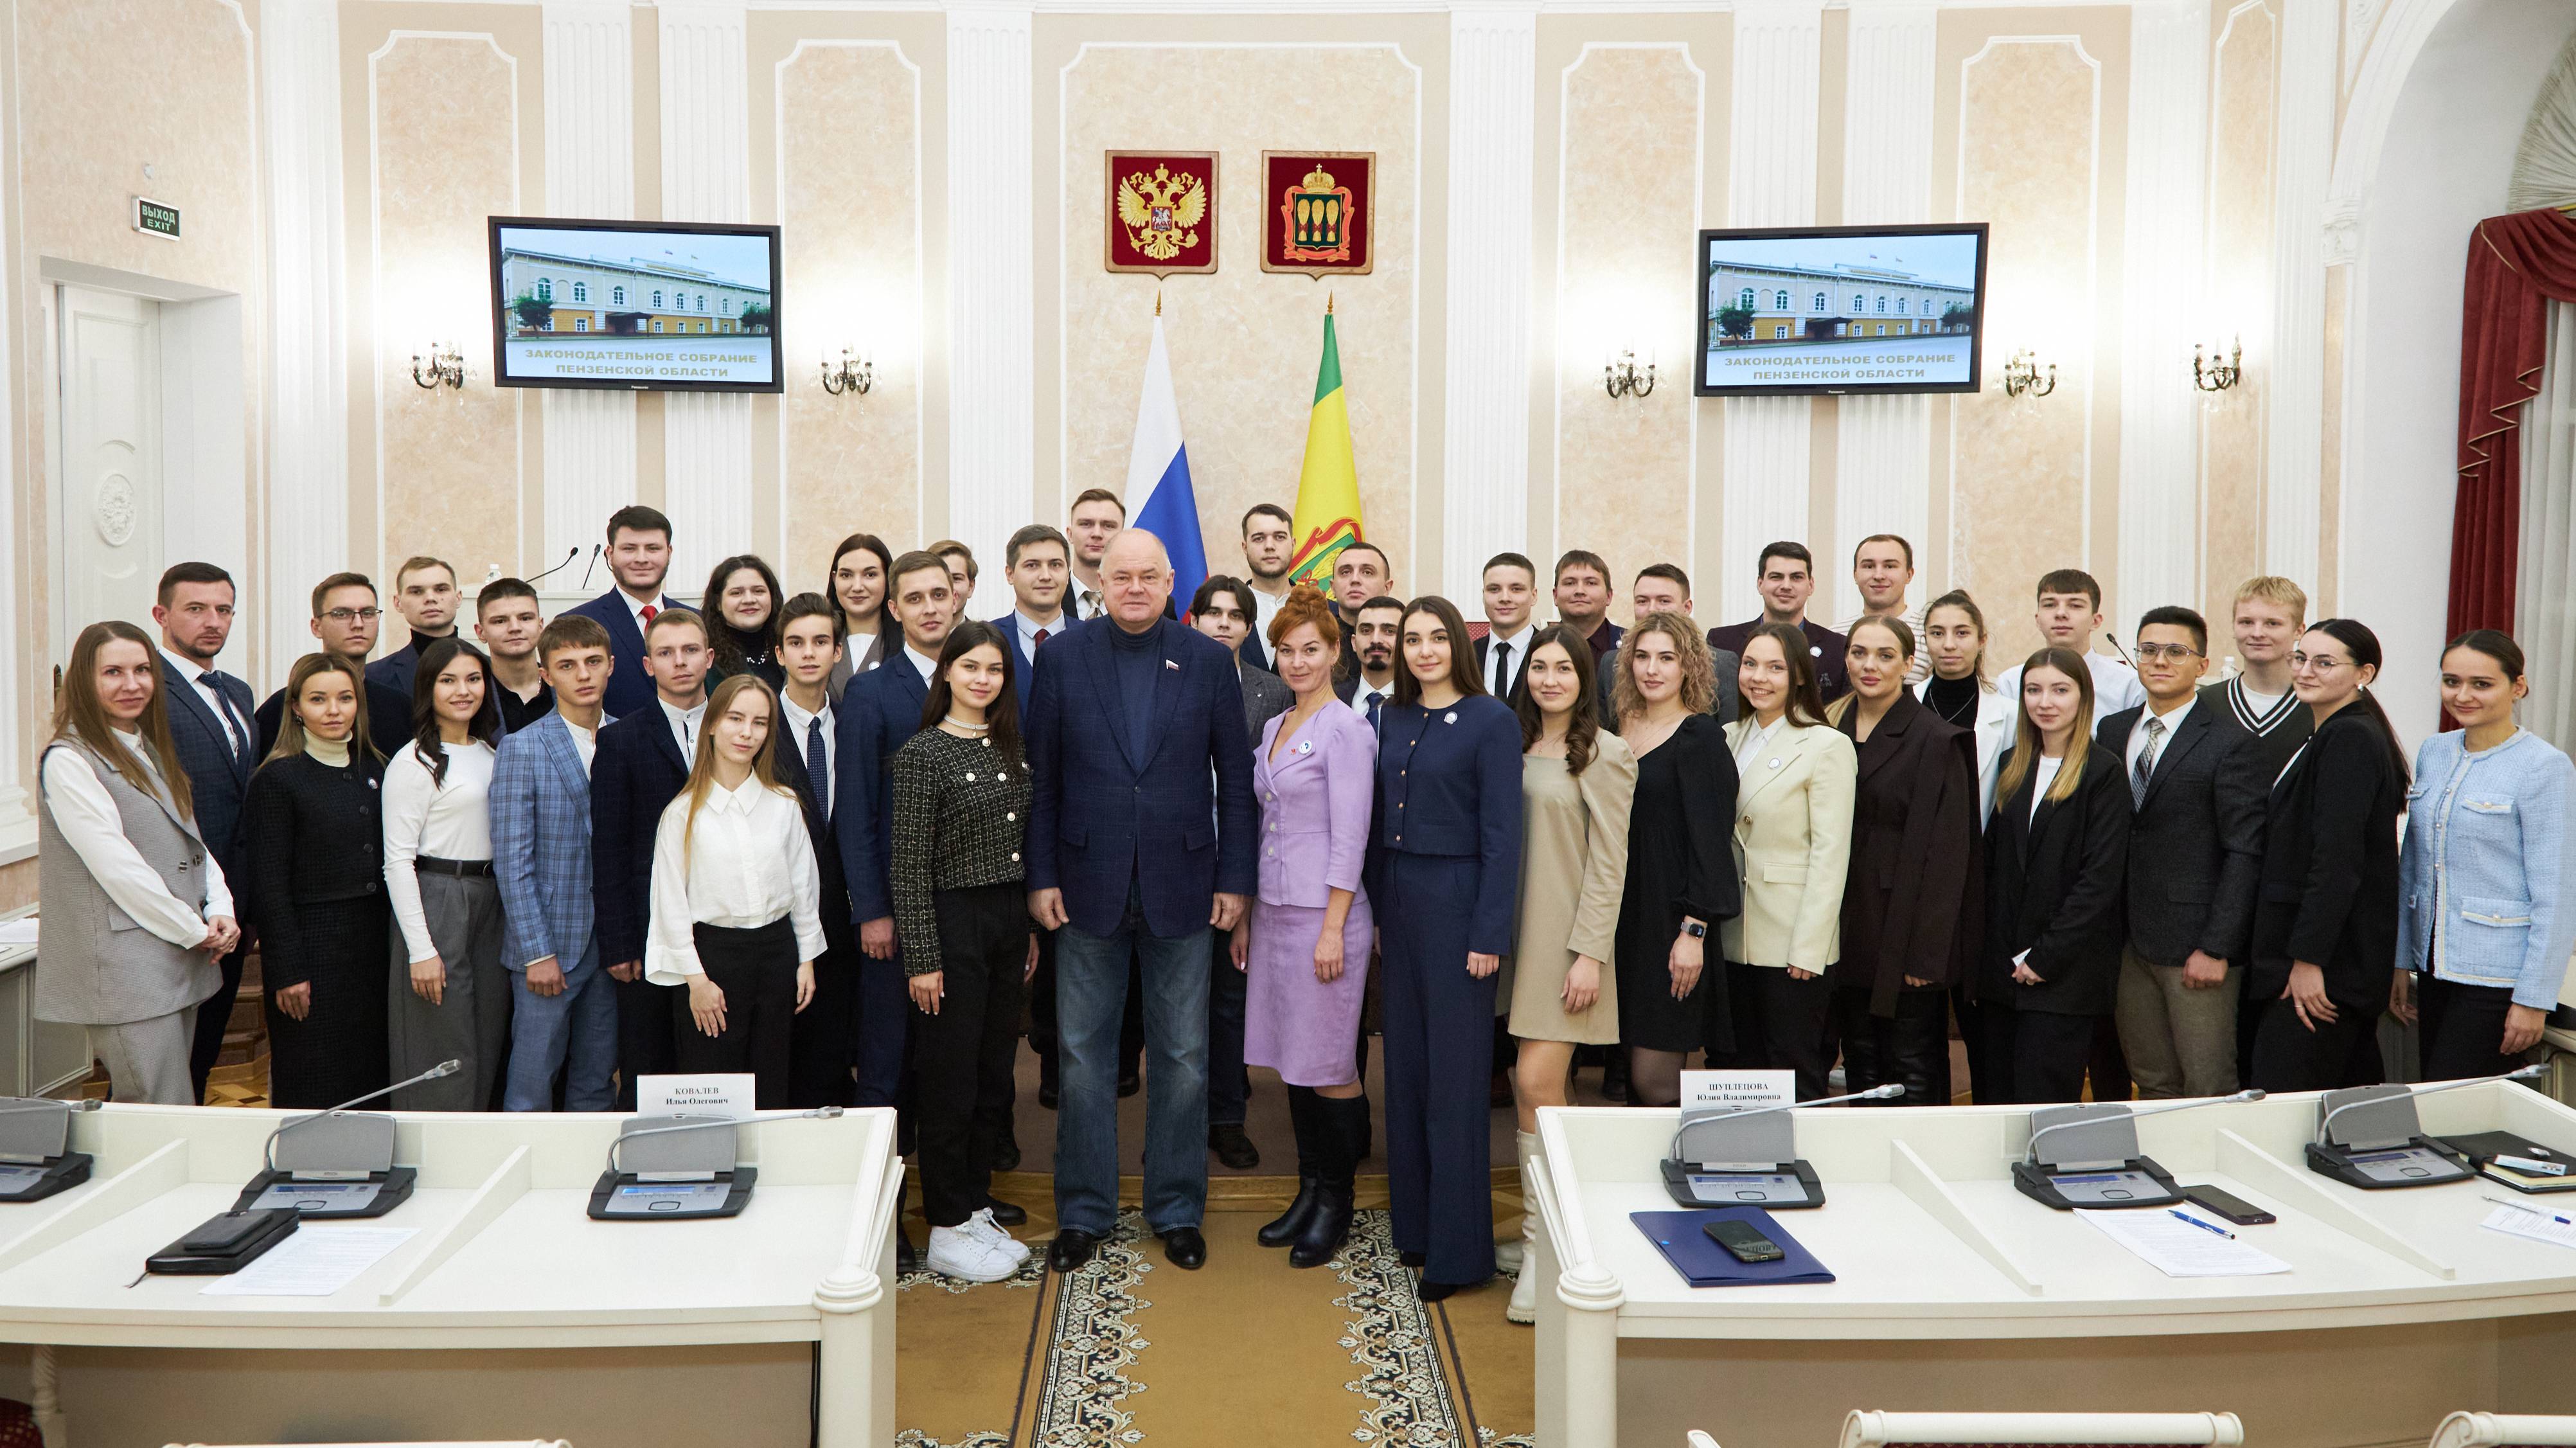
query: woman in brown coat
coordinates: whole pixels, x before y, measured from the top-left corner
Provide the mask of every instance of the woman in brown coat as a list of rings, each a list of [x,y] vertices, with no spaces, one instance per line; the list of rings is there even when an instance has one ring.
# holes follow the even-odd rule
[[[1853,692],[1831,706],[1828,717],[1857,745],[1857,781],[1847,881],[1841,906],[1841,956],[1831,969],[1832,1000],[1850,1091],[1862,1091],[1893,1082],[1906,1088],[1899,1105],[1944,1105],[1950,1101],[1947,1000],[1981,937],[1981,880],[1974,736],[1923,706],[1904,683],[1916,650],[1912,632],[1902,620],[1865,618],[1850,631],[1846,663]]]

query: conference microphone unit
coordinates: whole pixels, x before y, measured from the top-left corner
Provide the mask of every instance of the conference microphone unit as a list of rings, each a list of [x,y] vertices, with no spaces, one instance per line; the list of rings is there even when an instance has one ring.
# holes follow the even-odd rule
[[[2372,1190],[2440,1184],[2467,1180],[2476,1175],[2469,1159],[2449,1146],[2423,1134],[2415,1102],[2420,1097],[2469,1086],[2535,1078],[2546,1073],[2543,1065],[2529,1065],[2508,1073],[2422,1085],[2391,1083],[2321,1093],[2318,1138],[2305,1146],[2305,1157],[2311,1170],[2358,1188]]]
[[[1813,1166],[1797,1156],[1793,1118],[1786,1114],[1797,1108],[1903,1097],[1905,1087],[1891,1083],[1860,1092],[1805,1102],[1789,1102],[1749,1108],[1715,1107],[1685,1108],[1661,1168],[1668,1193],[1678,1205],[1688,1208],[1752,1205],[1773,1209],[1804,1209],[1824,1206],[1826,1196]]]
[[[2040,1109],[2029,1113],[2032,1130],[2023,1159],[2012,1163],[2013,1183],[2022,1194],[2056,1210],[2099,1209],[2171,1206],[2184,1200],[2184,1190],[2168,1172],[2140,1150],[2135,1122],[2137,1118],[2211,1106],[2261,1101],[2267,1093],[2250,1087],[2230,1095],[2136,1107],[2120,1102],[2085,1104]]]
[[[49,1197],[89,1179],[93,1159],[87,1153],[68,1150],[70,1117],[99,1109],[101,1102],[94,1100],[65,1101],[47,1098],[12,1098],[0,1102],[0,1203],[37,1201]]]
[[[410,1078],[360,1095],[325,1111],[284,1121],[268,1138],[263,1151],[264,1170],[244,1186],[233,1208],[235,1213],[285,1209],[315,1219],[379,1217],[409,1198],[416,1184],[416,1167],[394,1165],[396,1122],[390,1114],[351,1113],[350,1108],[423,1082],[453,1075],[462,1069],[462,1061],[453,1058]]]
[[[757,1168],[737,1163],[740,1127],[748,1123],[736,1117],[672,1115],[626,1118],[607,1155],[606,1168],[591,1192],[586,1215],[604,1221],[695,1219],[735,1216],[745,1208],[757,1178]],[[843,1115],[842,1106],[819,1107],[769,1120],[830,1119]]]

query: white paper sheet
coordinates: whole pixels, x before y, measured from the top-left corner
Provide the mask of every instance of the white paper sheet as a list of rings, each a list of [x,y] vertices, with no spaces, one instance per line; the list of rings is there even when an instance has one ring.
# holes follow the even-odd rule
[[[2253,1276],[2289,1272],[2291,1265],[2255,1247],[2184,1220],[2161,1208],[2110,1210],[2077,1210],[2075,1214],[2169,1277]]]
[[[2576,1248],[2576,1220],[2562,1213],[2510,1205],[2497,1205],[2480,1224],[2487,1229],[2562,1247]]]
[[[282,1242],[235,1274],[219,1278],[202,1289],[203,1295],[242,1296],[329,1296],[341,1291],[372,1266],[416,1234],[416,1228],[364,1227],[306,1223]]]

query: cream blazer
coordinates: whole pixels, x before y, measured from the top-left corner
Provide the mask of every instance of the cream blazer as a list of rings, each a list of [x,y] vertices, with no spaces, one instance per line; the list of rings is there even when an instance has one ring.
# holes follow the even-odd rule
[[[2018,719],[2018,700],[1997,688],[1981,688],[1974,731],[1980,796],[1978,827],[1982,833],[1993,815],[1995,790],[2001,756],[2013,742]],[[1928,697],[1929,679],[1914,687],[1918,700]]]
[[[1848,866],[1856,783],[1856,749],[1837,728],[1784,726],[1760,751],[1740,764],[1733,839],[1743,882],[1743,910],[1722,929],[1725,959],[1734,962],[1821,972],[1838,959],[1841,904]],[[1754,722],[1747,718],[1726,726],[1730,750],[1738,749]]]

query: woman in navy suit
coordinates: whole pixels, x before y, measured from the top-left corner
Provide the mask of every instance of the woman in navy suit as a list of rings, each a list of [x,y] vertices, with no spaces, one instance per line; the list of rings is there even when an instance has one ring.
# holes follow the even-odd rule
[[[1405,606],[1394,703],[1382,712],[1368,886],[1380,932],[1392,1231],[1404,1263],[1424,1268],[1419,1295],[1432,1302],[1487,1280],[1494,1273],[1488,1125],[1496,971],[1512,946],[1522,830],[1520,729],[1512,709],[1485,693],[1460,613],[1444,598],[1426,595]]]

